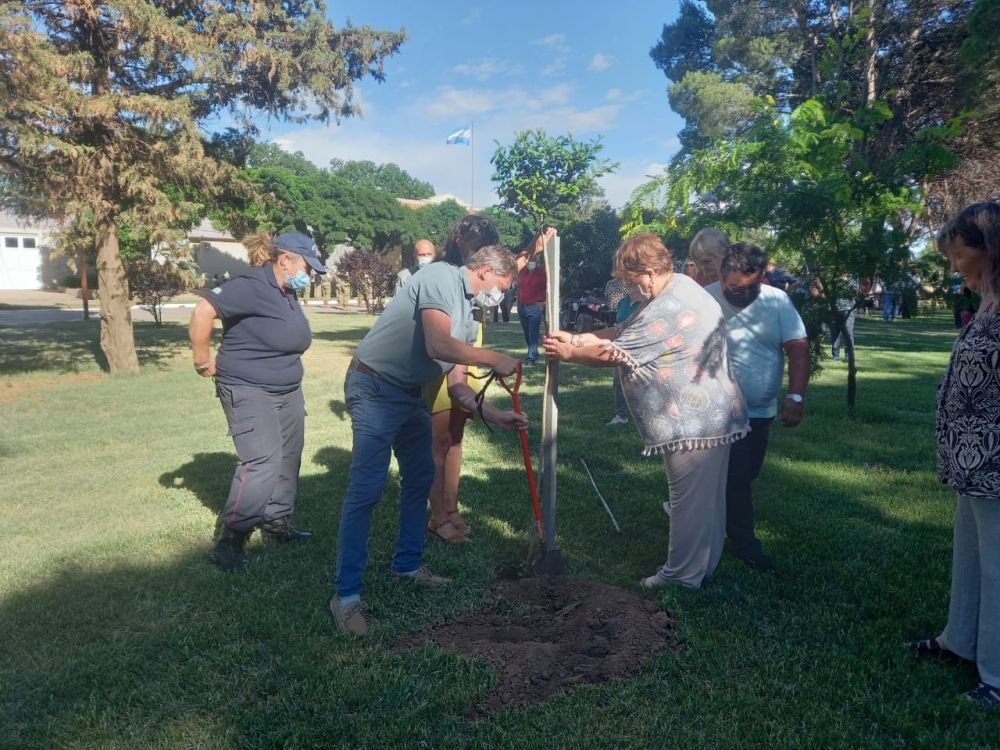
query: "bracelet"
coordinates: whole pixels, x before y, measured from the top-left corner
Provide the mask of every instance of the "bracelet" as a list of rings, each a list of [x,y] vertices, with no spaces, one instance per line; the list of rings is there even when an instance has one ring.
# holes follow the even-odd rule
[[[210,363],[206,363],[201,365],[195,365],[196,372],[200,374],[205,372],[211,367]]]

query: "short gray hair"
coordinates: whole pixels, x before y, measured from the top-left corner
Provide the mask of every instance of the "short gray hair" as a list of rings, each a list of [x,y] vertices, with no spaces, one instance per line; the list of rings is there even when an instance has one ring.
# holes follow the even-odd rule
[[[492,267],[497,275],[510,278],[516,278],[518,271],[515,257],[505,248],[499,245],[489,245],[480,249],[471,255],[465,264],[471,271],[488,266]]]
[[[726,254],[731,244],[727,235],[722,231],[716,228],[706,228],[699,231],[691,241],[688,256],[700,265],[712,259],[721,260]]]

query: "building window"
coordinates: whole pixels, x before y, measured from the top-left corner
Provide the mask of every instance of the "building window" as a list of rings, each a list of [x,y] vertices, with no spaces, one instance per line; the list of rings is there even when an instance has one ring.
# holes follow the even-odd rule
[[[4,247],[9,248],[18,248],[18,237],[4,237]]]
[[[32,237],[26,237],[22,239],[22,247],[28,249],[32,249],[36,248],[36,239]]]

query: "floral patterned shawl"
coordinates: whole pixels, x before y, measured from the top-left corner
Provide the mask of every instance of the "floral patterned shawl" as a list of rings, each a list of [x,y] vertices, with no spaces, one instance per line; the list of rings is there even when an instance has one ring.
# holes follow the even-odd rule
[[[645,444],[644,455],[681,450],[703,449],[730,443],[744,437],[748,428],[747,406],[729,361],[724,317],[717,302],[693,280],[675,273],[656,297],[641,306],[621,327],[621,331],[614,343],[630,360],[620,367],[622,386],[628,405]]]

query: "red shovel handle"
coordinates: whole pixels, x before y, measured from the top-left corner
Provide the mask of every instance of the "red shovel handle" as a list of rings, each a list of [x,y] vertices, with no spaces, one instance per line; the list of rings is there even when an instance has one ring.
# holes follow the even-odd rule
[[[536,523],[540,541],[544,545],[546,541],[544,525],[531,458],[526,431],[518,430],[520,440]],[[523,367],[519,364],[514,387],[509,387],[502,377],[498,375],[497,379],[504,388],[511,395],[515,412],[523,415],[518,394],[522,379]]]

